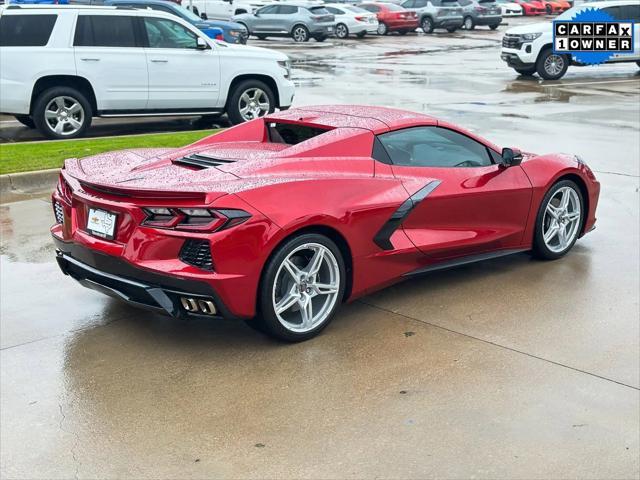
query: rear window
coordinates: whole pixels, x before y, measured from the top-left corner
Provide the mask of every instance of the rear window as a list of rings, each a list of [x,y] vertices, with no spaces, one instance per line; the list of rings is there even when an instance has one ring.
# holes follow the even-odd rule
[[[45,46],[48,42],[58,16],[54,14],[46,15],[8,15],[6,14],[0,17],[0,46],[21,46],[25,47],[36,46]]]
[[[312,14],[316,15],[320,15],[329,14],[330,12],[324,7],[312,7],[308,10],[310,10]]]
[[[343,8],[348,11],[350,11],[354,13],[368,13],[368,11],[356,6],[345,6],[341,8]]]
[[[405,9],[404,7],[394,4],[389,4],[391,3],[385,5],[385,7],[390,11],[404,11]]]
[[[268,131],[268,138],[271,143],[282,143],[290,145],[295,145],[302,142],[322,134],[330,130],[329,128],[324,128],[314,127],[296,124],[286,123],[269,122],[267,125]]]
[[[135,29],[135,17],[125,16],[101,15],[79,15],[77,23],[74,44],[76,46],[122,47],[137,47]]]

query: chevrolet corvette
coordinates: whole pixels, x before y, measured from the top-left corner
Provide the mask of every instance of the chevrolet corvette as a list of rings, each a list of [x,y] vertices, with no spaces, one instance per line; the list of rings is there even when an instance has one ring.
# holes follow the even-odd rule
[[[523,153],[514,148],[502,148],[459,127],[427,115],[387,108],[355,106],[314,106],[269,114],[210,136],[184,148],[126,150],[67,160],[52,198],[55,223],[51,230],[56,247],[56,258],[62,271],[83,285],[141,307],[179,317],[246,319],[253,327],[284,341],[302,341],[317,335],[332,320],[341,304],[415,275],[528,250],[541,259],[557,259],[566,254],[580,237],[594,228],[600,185],[587,164],[575,155]]]

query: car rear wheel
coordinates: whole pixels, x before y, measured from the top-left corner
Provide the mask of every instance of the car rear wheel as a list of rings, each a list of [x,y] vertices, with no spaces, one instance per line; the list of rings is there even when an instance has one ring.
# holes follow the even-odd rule
[[[92,108],[85,96],[76,89],[68,87],[53,87],[44,91],[36,100],[33,112],[33,121],[38,130],[47,137],[53,139],[67,139],[82,136],[91,123],[92,117]]]
[[[349,33],[348,27],[344,24],[340,23],[336,25],[336,31],[335,29],[336,36],[340,39],[344,39],[348,37]]]
[[[493,24],[488,27],[492,30],[496,30],[499,26],[499,24]]]
[[[562,78],[568,69],[569,64],[568,57],[564,55],[554,53],[551,49],[545,49],[538,57],[536,64],[536,71],[540,77],[546,80],[556,80]]]
[[[245,80],[237,85],[229,98],[227,105],[227,113],[230,120],[233,124],[238,124],[261,117],[275,110],[275,97],[270,87],[263,82],[258,80]]]
[[[463,25],[466,30],[473,30],[475,27],[475,23],[472,17],[471,16],[467,16],[464,18]]]
[[[339,249],[332,240],[320,234],[303,234],[286,241],[269,260],[265,268],[261,283],[259,295],[259,316],[249,322],[255,322],[258,329],[278,339],[294,342],[307,340],[319,334],[330,322],[341,304],[344,293],[346,276],[344,261]]]
[[[585,213],[584,202],[580,189],[574,181],[564,180],[553,185],[542,200],[536,219],[536,226],[533,247],[533,251],[536,256],[543,259],[551,260],[559,258],[566,254],[574,245],[580,233]]]
[[[33,120],[30,116],[26,115],[14,115],[14,118],[19,122],[25,126],[32,129],[36,128]]]
[[[292,30],[291,35],[295,42],[301,43],[309,41],[309,32],[307,28],[303,25],[296,25]]]
[[[429,34],[433,32],[434,28],[433,21],[430,17],[424,17],[421,21],[421,27],[424,32],[425,33]]]
[[[378,23],[377,32],[380,35],[387,35],[388,33],[388,28],[386,24],[382,22]]]

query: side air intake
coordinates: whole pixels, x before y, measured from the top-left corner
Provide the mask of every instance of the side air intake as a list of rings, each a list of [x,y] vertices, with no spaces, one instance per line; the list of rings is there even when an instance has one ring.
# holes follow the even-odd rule
[[[194,167],[199,169],[203,169],[210,168],[225,164],[234,163],[236,160],[220,159],[203,154],[191,154],[175,160],[173,160],[173,164],[181,165],[185,165],[190,167]]]

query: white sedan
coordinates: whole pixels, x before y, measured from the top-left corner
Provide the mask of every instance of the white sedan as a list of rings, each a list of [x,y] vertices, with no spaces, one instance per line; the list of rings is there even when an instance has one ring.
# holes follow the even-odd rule
[[[368,33],[373,34],[377,33],[378,23],[377,16],[374,14],[356,6],[341,4],[326,4],[325,7],[329,12],[335,16],[336,27],[335,28],[335,35],[341,39],[347,38],[350,34],[355,35],[359,38],[363,37]]]
[[[514,2],[506,0],[497,0],[496,3],[501,7],[501,13],[503,17],[518,16],[523,16],[523,10],[522,6]]]

